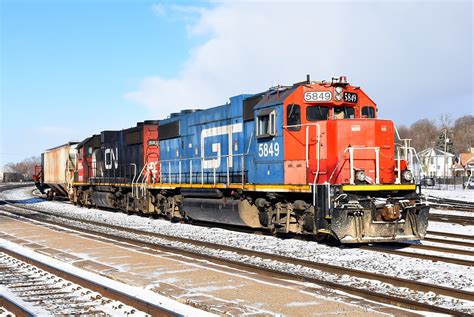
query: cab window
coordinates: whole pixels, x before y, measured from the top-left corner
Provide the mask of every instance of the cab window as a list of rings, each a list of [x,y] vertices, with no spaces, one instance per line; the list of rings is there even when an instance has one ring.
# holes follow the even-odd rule
[[[287,122],[288,130],[293,131],[297,131],[301,129],[301,113],[300,106],[295,104],[292,104],[287,106]]]
[[[354,108],[350,107],[346,107],[342,106],[343,107],[334,107],[333,110],[333,119],[354,119],[355,117],[355,112]]]
[[[365,107],[363,107],[362,110],[361,114],[363,118],[375,118],[375,109],[373,107],[367,106]]]
[[[257,119],[257,131],[256,136],[257,138],[262,137],[266,137],[275,136],[276,134],[276,113],[274,109],[265,109],[258,114]]]
[[[308,106],[306,112],[306,119],[309,121],[314,121],[327,120],[329,117],[329,108],[324,106]]]

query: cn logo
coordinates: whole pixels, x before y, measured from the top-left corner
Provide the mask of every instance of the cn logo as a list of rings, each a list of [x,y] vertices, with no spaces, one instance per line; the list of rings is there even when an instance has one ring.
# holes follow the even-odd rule
[[[104,159],[105,168],[108,170],[113,169],[111,168],[118,169],[118,148],[115,148],[115,152],[111,149],[107,148],[106,150],[105,148]]]
[[[219,168],[221,164],[222,159],[226,159],[225,157],[221,157],[221,143],[212,143],[212,151],[214,155],[211,159],[205,159],[204,153],[204,149],[205,139],[211,137],[222,135],[227,135],[229,154],[228,152],[229,160],[229,167],[233,167],[233,160],[232,137],[233,133],[238,133],[242,132],[242,123],[236,123],[228,125],[222,126],[205,129],[202,130],[201,135],[201,156],[203,159],[202,163],[204,169]]]

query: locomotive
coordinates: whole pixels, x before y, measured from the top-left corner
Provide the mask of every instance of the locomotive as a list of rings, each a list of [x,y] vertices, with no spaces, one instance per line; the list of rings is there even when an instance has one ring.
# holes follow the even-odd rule
[[[84,206],[118,209],[124,212],[158,215],[173,220],[190,220],[266,229],[274,233],[311,235],[318,239],[333,236],[342,243],[366,243],[423,239],[427,230],[429,206],[421,200],[420,186],[415,185],[411,169],[414,150],[405,143],[395,142],[396,129],[392,121],[378,118],[376,105],[360,87],[350,85],[344,76],[327,81],[316,82],[308,80],[288,86],[278,86],[257,94],[244,94],[232,97],[227,104],[203,110],[195,109],[173,113],[166,119],[141,122],[129,129],[102,132],[91,136],[79,143],[66,143],[65,157],[61,159],[47,151],[43,155],[43,165],[55,165],[67,166],[67,176],[59,185],[73,203]],[[51,184],[44,168],[38,183],[55,189],[59,184]]]

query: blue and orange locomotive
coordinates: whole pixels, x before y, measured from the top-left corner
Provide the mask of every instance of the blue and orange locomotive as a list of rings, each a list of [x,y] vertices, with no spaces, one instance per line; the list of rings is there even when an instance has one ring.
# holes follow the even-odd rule
[[[343,76],[326,83],[310,81],[309,76],[306,81],[285,87],[279,86],[258,94],[244,94],[230,98],[230,103],[204,110],[185,110],[158,121],[145,121],[132,128],[118,131],[104,131],[75,145],[75,158],[71,159],[73,176],[71,182],[65,185],[71,200],[78,205],[112,208],[131,213],[136,212],[161,215],[171,219],[185,219],[267,229],[277,233],[309,234],[318,237],[333,236],[343,243],[361,243],[421,239],[426,235],[429,207],[420,200],[419,188],[414,182],[410,167],[413,148],[395,143],[396,130],[392,121],[377,118],[377,106],[359,87],[351,86]],[[43,175],[43,182],[47,184],[47,175]],[[46,151],[43,157],[48,160]]]

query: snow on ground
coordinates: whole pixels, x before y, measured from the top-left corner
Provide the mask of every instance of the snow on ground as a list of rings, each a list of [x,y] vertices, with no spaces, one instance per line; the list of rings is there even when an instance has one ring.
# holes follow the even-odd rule
[[[474,290],[474,267],[470,267],[447,263],[437,262],[359,249],[355,247],[333,247],[310,241],[305,241],[293,239],[282,239],[271,236],[262,236],[217,228],[203,227],[177,223],[173,223],[163,220],[93,209],[82,208],[59,202],[51,202],[36,198],[31,198],[31,188],[27,189],[8,191],[1,194],[6,198],[25,204],[34,204],[36,208],[40,208],[46,211],[94,221],[106,222],[117,226],[137,228],[143,230],[202,241],[204,241],[286,256],[357,269],[362,271],[381,272],[393,276],[459,289]],[[429,230],[444,231],[437,226],[430,224]],[[468,234],[467,230],[462,234]],[[474,227],[469,229],[474,231]]]
[[[182,316],[215,316],[215,315],[181,303],[164,296],[151,291],[125,284],[85,270],[79,268],[67,263],[62,262],[45,255],[36,252],[19,245],[0,238],[0,247],[20,254],[51,267],[96,284],[103,286],[107,289],[118,291],[139,300],[145,301],[154,306],[158,306]],[[112,315],[118,311],[110,311]],[[4,290],[0,288],[2,295]],[[139,316],[144,314],[136,314]]]
[[[470,237],[474,237],[474,226],[469,225],[465,226],[458,224],[449,223],[443,222],[430,221],[428,227],[428,231],[433,231],[449,233],[465,235]]]
[[[42,309],[42,308],[34,306],[32,303],[24,301],[22,298],[13,293],[8,289],[2,286],[0,286],[0,292],[1,296],[11,303],[12,303],[18,307],[20,307],[27,313],[31,315],[29,316],[52,316],[47,311]],[[12,315],[8,315],[7,311],[5,314],[1,313],[0,312],[0,317],[7,316],[14,316]]]
[[[474,189],[467,189],[465,190],[461,188],[454,190],[449,190],[431,189],[423,188],[422,190],[422,194],[434,197],[441,198],[457,200],[469,202],[473,202],[474,204]]]

